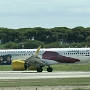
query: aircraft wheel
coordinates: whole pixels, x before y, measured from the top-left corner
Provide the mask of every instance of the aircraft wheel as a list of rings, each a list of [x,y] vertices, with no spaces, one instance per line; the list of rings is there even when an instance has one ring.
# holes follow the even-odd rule
[[[42,67],[38,68],[37,67],[37,72],[42,72],[43,71]]]
[[[47,70],[48,72],[52,72],[53,70],[53,68],[52,67],[48,67]]]

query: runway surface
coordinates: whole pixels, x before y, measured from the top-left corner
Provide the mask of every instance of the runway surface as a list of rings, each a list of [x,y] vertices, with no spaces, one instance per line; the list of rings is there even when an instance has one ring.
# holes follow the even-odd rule
[[[53,72],[49,72],[43,71],[42,73],[38,73],[35,71],[0,71],[0,79],[37,79],[50,78],[69,78],[82,77],[90,77],[90,72],[81,72],[77,71],[69,72],[62,72],[64,71],[59,72],[57,71]]]

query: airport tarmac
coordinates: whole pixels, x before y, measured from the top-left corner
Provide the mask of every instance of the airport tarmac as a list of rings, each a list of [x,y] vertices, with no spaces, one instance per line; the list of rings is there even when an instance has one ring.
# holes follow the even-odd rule
[[[42,73],[38,73],[35,71],[0,71],[0,79],[37,79],[50,78],[70,78],[83,77],[90,77],[90,72],[83,72],[75,71],[69,72],[59,71],[49,72],[43,71]]]

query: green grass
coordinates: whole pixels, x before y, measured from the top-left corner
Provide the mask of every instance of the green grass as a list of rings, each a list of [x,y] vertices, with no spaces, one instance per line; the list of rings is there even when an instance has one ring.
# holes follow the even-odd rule
[[[23,80],[22,79],[20,80],[14,80],[16,79],[10,80],[0,80],[0,87],[4,87],[17,86],[55,86],[64,85],[62,86],[68,85],[72,86],[76,85],[74,86],[78,85],[76,86],[83,85],[81,86],[86,85],[90,85],[90,78],[65,78],[59,79],[61,78],[56,78],[54,79],[33,79],[25,80],[27,79]]]
[[[0,65],[0,71],[12,71],[11,65]]]
[[[64,64],[52,65],[54,71],[90,71],[90,63],[86,63],[82,64]]]
[[[54,71],[90,71],[90,63],[86,63],[82,64],[65,64],[51,65],[51,67],[52,67]],[[11,65],[0,65],[0,71],[12,71]],[[46,70],[47,67],[42,68],[45,70]]]

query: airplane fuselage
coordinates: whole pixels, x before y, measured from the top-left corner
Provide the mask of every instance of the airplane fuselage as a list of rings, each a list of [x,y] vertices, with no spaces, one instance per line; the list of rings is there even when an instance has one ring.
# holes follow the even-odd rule
[[[90,48],[52,48],[48,49],[40,49],[38,56],[39,57],[40,57],[42,61],[47,63],[48,65],[62,63],[83,63],[90,62]],[[34,54],[37,49],[10,49],[6,50],[0,50],[0,60],[5,56],[7,56],[7,59],[11,58],[9,59],[13,60],[25,60],[33,55],[34,55]],[[8,57],[9,56],[11,57]]]

